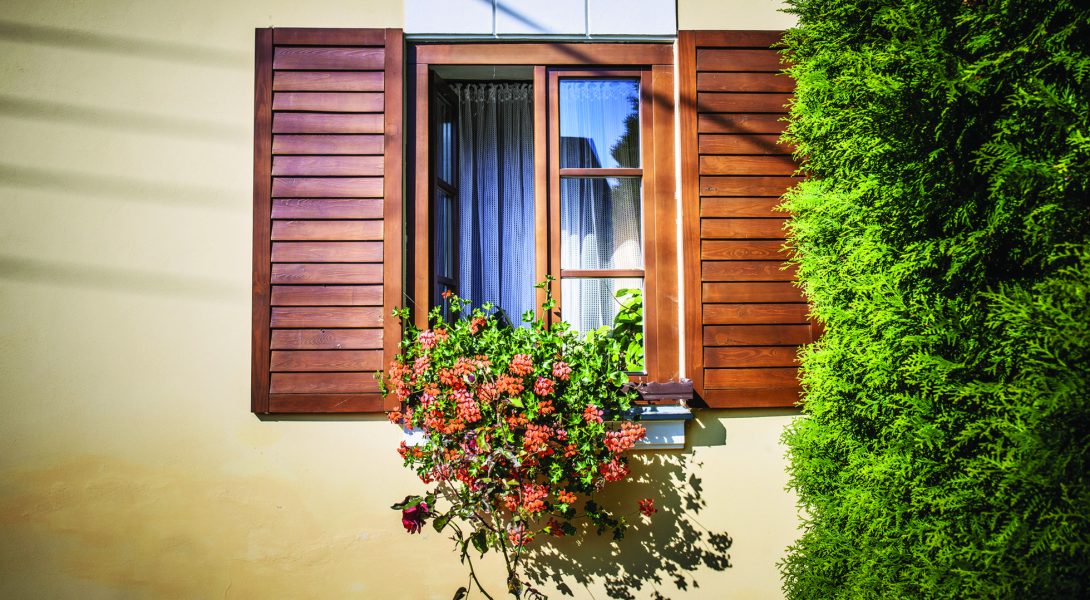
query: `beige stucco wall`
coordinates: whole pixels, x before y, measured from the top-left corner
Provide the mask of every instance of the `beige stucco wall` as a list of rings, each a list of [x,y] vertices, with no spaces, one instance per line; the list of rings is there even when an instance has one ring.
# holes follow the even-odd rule
[[[0,429],[0,598],[449,598],[464,576],[448,542],[436,535],[407,536],[388,504],[418,487],[393,452],[400,432],[379,418],[259,420],[248,412],[249,362],[250,197],[253,28],[264,26],[399,26],[401,3],[376,0],[222,2],[7,0],[0,18]],[[629,505],[644,495],[656,495],[663,508],[651,527],[639,526],[619,547],[597,541],[542,561],[545,574],[559,578],[575,597],[606,597],[606,587],[639,586],[634,595],[647,598],[655,589],[672,598],[778,597],[776,562],[795,534],[793,498],[786,493],[779,433],[792,414],[704,412],[692,430],[690,451],[649,455],[637,472],[642,480],[614,492],[616,501]],[[681,2],[682,26],[742,27],[734,21],[710,20],[719,2]],[[499,591],[499,570],[488,565],[489,579]]]

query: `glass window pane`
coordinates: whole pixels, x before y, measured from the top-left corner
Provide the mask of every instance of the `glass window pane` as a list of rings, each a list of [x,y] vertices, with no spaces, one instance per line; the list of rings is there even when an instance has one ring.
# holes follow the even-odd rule
[[[635,168],[640,166],[639,109],[639,81],[611,79],[561,79],[559,84],[560,168]]]
[[[436,140],[436,173],[437,177],[450,185],[454,185],[454,116],[453,107],[444,100],[439,100],[438,105]]]
[[[561,238],[561,269],[643,269],[641,203],[641,182],[639,178],[581,178],[562,178],[560,198]]]
[[[567,322],[576,330],[583,334],[603,326],[613,326],[616,335],[621,335],[628,359],[627,371],[644,371],[643,282],[643,278],[562,278],[561,283],[561,301],[562,319]]]
[[[454,242],[453,199],[446,191],[440,188],[437,192],[436,203],[436,221],[435,225],[436,239],[436,254],[435,267],[437,276],[447,278],[454,278]]]

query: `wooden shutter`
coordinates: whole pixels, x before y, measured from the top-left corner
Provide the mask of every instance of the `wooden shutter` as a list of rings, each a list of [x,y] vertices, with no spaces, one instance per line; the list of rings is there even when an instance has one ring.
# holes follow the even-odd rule
[[[781,32],[753,31],[687,31],[679,34],[679,60],[681,98],[683,227],[685,240],[687,365],[697,393],[709,407],[791,406],[799,400],[796,353],[799,345],[814,340],[815,330],[807,318],[807,303],[794,283],[792,270],[782,270],[785,214],[773,210],[786,190],[795,183],[791,150],[777,143],[784,126],[785,106],[794,88],[793,81],[780,73],[779,53],[770,47],[780,40]]]
[[[402,300],[402,42],[400,29],[259,29],[256,33],[252,389],[253,413],[380,412],[384,407],[375,373],[395,354],[401,326],[389,314]]]

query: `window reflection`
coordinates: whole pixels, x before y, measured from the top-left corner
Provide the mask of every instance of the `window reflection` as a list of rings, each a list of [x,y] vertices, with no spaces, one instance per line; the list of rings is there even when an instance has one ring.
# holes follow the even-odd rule
[[[639,137],[639,82],[635,80],[597,79],[561,79],[559,85],[560,115],[560,168],[636,168],[640,166]]]

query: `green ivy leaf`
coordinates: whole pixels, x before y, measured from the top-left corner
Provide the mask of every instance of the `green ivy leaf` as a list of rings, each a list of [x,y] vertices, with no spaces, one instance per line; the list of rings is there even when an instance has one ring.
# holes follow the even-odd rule
[[[452,515],[450,513],[437,517],[433,522],[433,526],[436,532],[440,532],[444,529],[451,519]]]

